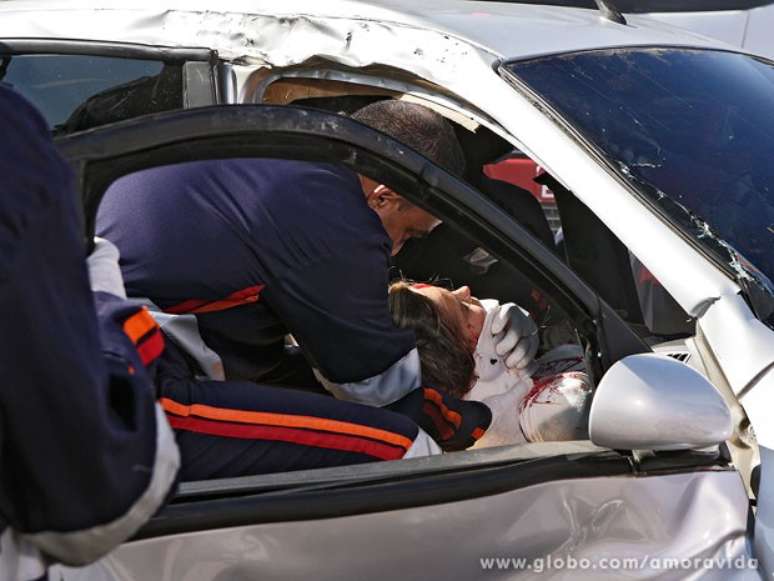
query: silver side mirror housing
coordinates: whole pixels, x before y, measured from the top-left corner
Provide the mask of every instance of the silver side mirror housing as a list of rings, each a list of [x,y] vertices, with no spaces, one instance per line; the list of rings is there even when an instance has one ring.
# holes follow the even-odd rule
[[[679,450],[703,448],[716,445],[729,439],[733,433],[731,413],[718,391],[704,376],[689,366],[670,357],[649,353],[627,356],[611,366],[598,385],[590,408],[589,427],[590,440],[597,445],[613,449],[636,450]]]

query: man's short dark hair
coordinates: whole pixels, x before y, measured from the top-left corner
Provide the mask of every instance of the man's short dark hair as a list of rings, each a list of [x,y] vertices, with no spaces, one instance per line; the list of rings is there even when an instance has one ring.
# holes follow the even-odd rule
[[[385,133],[412,148],[449,172],[459,177],[464,174],[465,158],[452,126],[438,113],[426,107],[413,103],[390,99],[371,104],[355,112],[351,118]]]

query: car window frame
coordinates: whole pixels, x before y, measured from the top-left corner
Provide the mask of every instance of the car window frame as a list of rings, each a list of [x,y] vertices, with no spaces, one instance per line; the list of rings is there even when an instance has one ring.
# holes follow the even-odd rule
[[[0,56],[42,55],[63,56],[84,56],[148,60],[182,65],[183,83],[181,89],[183,109],[223,103],[224,98],[224,85],[217,52],[208,48],[164,47],[130,43],[84,40],[70,40],[39,38],[0,38]]]
[[[634,458],[625,452],[601,448],[588,441],[571,442],[545,442],[466,451],[396,462],[382,462],[217,480],[182,483],[172,500],[131,538],[130,542],[221,528],[335,518],[431,506],[468,500],[525,489],[537,485],[584,479],[655,477],[706,471],[723,472],[737,470],[724,450],[710,451],[689,450]]]
[[[218,528],[342,517],[430,506],[479,498],[544,484],[576,479],[633,476],[635,471],[626,454],[595,447],[590,443],[540,443],[547,449],[544,455],[523,458],[515,446],[499,449],[458,452],[435,457],[338,467],[334,469],[307,470],[280,474],[275,487],[249,489],[243,486],[236,495],[227,484],[217,484],[217,493],[202,482],[198,482],[198,494],[187,494],[185,489],[145,525],[131,540],[135,541]],[[730,469],[725,461],[715,457],[688,454],[692,461],[678,471],[697,470],[696,462],[723,470]],[[338,473],[330,482],[315,484],[314,480],[323,470]],[[302,486],[282,485],[289,478],[311,479],[312,484]],[[477,453],[477,462],[472,464],[464,457]],[[255,482],[262,480],[261,475],[239,479]]]

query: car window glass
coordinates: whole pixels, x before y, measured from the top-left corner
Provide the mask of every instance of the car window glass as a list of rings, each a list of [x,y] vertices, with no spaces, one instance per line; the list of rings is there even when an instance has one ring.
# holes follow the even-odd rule
[[[170,64],[159,61],[82,55],[27,54],[0,56],[0,80],[9,84],[26,97],[40,110],[54,132],[59,134],[77,131],[149,113],[182,108],[182,70],[180,64]]]
[[[511,215],[557,253],[563,259],[615,309],[619,315],[647,340],[657,337],[662,339],[693,334],[693,322],[650,271],[592,214],[582,206],[572,192],[566,190],[538,164],[523,152],[515,150],[483,167],[486,177],[518,187],[537,201],[550,231],[548,240],[534,228],[534,220],[529,220],[523,205]],[[508,208],[501,200],[493,199],[497,203]],[[562,222],[562,211],[567,224]],[[558,195],[554,190],[558,186]]]
[[[774,166],[769,158],[774,147],[774,65],[770,61],[731,52],[678,49],[636,48],[582,52],[508,64],[506,69],[532,88],[605,156],[619,173],[736,275],[749,279],[755,276],[762,286],[772,288],[766,278],[774,278]]]
[[[507,182],[526,190],[537,200],[541,207],[554,238],[554,243],[558,243],[561,239],[561,222],[556,203],[555,196],[549,187],[536,182],[535,179],[544,172],[543,168],[521,151],[515,150],[486,165],[483,169],[485,175],[491,179]]]

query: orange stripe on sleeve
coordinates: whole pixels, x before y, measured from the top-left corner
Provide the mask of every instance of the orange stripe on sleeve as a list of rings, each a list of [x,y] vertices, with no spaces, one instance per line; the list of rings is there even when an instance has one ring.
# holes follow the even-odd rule
[[[165,346],[163,335],[161,331],[157,330],[140,344],[138,344],[136,348],[141,360],[143,364],[147,367],[163,353]]]
[[[234,292],[224,299],[216,300],[210,300],[190,299],[164,309],[167,312],[173,314],[183,314],[192,313],[199,314],[222,311],[247,304],[258,302],[260,299],[260,293],[266,287],[263,283]]]
[[[142,307],[142,309],[133,315],[127,318],[123,325],[123,329],[126,334],[135,344],[145,335],[150,331],[158,326],[146,307]]]
[[[161,398],[160,402],[165,412],[184,417],[195,416],[203,418],[216,420],[297,428],[304,428],[344,434],[364,437],[392,444],[408,449],[413,445],[413,441],[407,437],[389,431],[338,420],[325,419],[309,416],[284,414],[227,409],[200,404],[184,405],[167,398]]]
[[[443,397],[436,390],[429,388],[424,388],[424,394],[425,398],[433,402],[437,405],[445,419],[453,424],[457,428],[459,429],[462,423],[462,418],[460,414],[449,409],[443,402]]]

